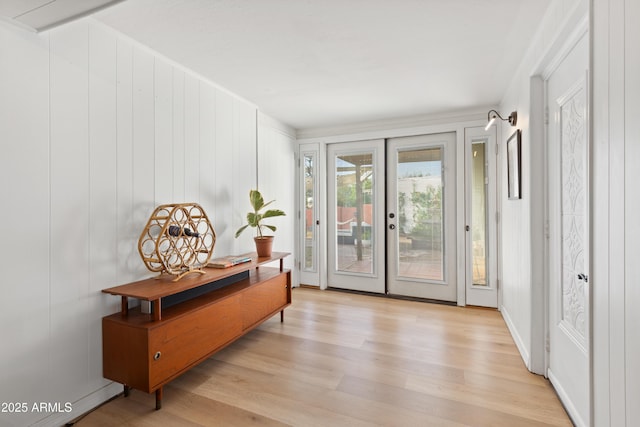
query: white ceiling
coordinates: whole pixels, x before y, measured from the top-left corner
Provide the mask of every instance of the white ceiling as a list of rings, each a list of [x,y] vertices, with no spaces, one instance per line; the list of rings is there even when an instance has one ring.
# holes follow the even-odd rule
[[[340,125],[364,121],[482,109],[500,102],[510,78],[523,56],[547,7],[552,0],[128,0],[94,14],[96,19],[256,104],[262,111],[298,129]]]

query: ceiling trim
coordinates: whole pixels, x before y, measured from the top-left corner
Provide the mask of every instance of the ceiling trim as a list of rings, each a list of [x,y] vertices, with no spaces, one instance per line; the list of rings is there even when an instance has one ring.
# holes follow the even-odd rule
[[[298,140],[312,140],[349,135],[359,135],[368,134],[372,132],[388,132],[393,130],[404,129],[423,128],[432,126],[447,125],[454,123],[470,123],[481,122],[482,126],[486,125],[486,115],[488,110],[498,108],[495,106],[486,106],[440,114],[420,115],[381,120],[369,121],[331,127],[310,128],[297,130],[297,134]]]
[[[50,0],[40,4],[35,4],[32,2],[21,2],[21,0],[13,0],[3,5],[2,10],[4,14],[0,19],[19,27],[24,30],[32,32],[40,33],[88,16],[113,6],[127,0]]]
[[[36,28],[36,32],[41,32],[49,30],[58,26],[63,25],[68,23],[91,15],[95,13],[113,6],[127,0],[113,0],[105,4],[91,9],[83,12],[81,12],[53,22],[38,28]]]

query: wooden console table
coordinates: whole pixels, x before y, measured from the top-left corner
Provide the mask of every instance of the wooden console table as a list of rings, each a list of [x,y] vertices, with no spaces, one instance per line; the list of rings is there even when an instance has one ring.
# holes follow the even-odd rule
[[[121,312],[102,318],[103,344],[103,377],[124,384],[125,397],[134,388],[148,393],[156,392],[156,409],[160,409],[162,404],[163,386],[181,374],[231,343],[279,312],[283,322],[284,310],[291,302],[291,272],[283,269],[283,260],[289,253],[274,252],[271,257],[258,258],[255,254],[249,254],[253,261],[224,269],[206,268],[206,273],[189,275],[177,282],[172,282],[173,276],[160,276],[106,289],[101,292],[121,297]],[[128,309],[129,297],[149,302],[153,313],[147,314],[142,312],[140,307]],[[261,266],[274,261],[280,261],[279,268]]]

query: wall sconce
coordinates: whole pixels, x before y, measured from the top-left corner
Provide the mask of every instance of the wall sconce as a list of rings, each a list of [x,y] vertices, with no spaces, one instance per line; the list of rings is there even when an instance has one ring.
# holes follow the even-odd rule
[[[495,110],[490,110],[488,113],[488,123],[485,128],[485,131],[488,130],[491,125],[495,122],[496,118],[499,118],[504,121],[509,121],[510,125],[512,126],[516,126],[517,120],[517,111],[513,111],[506,119],[501,117],[499,113]]]

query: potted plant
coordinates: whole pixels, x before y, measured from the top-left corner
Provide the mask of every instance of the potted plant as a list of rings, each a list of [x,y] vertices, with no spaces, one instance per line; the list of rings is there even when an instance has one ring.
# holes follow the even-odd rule
[[[271,256],[271,251],[274,236],[267,236],[263,235],[263,227],[267,228],[274,232],[276,231],[276,226],[265,224],[262,221],[267,218],[282,216],[286,215],[282,210],[276,209],[270,209],[263,212],[261,211],[275,201],[273,200],[265,203],[262,194],[257,190],[251,190],[249,194],[250,202],[254,212],[247,213],[247,223],[238,229],[235,234],[236,239],[248,226],[257,228],[257,235],[254,239],[256,246],[256,251],[259,257]]]

